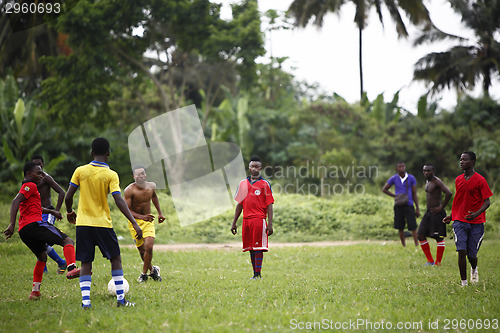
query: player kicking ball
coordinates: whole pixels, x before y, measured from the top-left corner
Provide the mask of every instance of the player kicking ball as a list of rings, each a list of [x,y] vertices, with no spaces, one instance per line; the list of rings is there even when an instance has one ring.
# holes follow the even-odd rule
[[[37,262],[33,272],[33,280],[32,291],[28,299],[35,300],[40,297],[40,288],[47,259],[47,244],[52,245],[57,244],[62,246],[64,255],[68,266],[67,279],[79,278],[80,269],[76,269],[74,241],[56,227],[42,220],[42,213],[49,214],[53,214],[58,220],[63,219],[60,212],[52,209],[42,208],[40,194],[37,187],[43,176],[40,166],[33,162],[27,162],[24,167],[24,179],[20,190],[12,202],[10,210],[10,224],[4,232],[7,240],[14,234],[15,225],[18,211],[20,211],[19,226],[19,234],[21,239],[37,258]]]
[[[159,201],[156,192],[156,183],[146,181],[146,172],[144,167],[140,166],[133,167],[133,175],[135,182],[127,186],[124,191],[124,198],[132,214],[142,231],[142,238],[137,240],[137,234],[132,224],[129,221],[129,230],[139,252],[143,263],[143,269],[141,274],[138,279],[139,284],[145,282],[150,277],[155,281],[161,281],[160,270],[160,266],[152,266],[153,249],[155,237],[155,233],[154,220],[155,216],[151,214],[151,203],[152,201],[158,213],[158,222],[162,223],[165,219],[161,211]],[[148,270],[150,273],[148,276]]]
[[[273,231],[272,225],[273,215],[273,206],[274,200],[269,182],[261,176],[262,162],[258,156],[255,156],[250,159],[249,168],[250,176],[240,182],[238,189],[235,195],[235,199],[238,203],[236,207],[233,221],[231,231],[235,236],[237,232],[237,221],[243,211],[242,235],[243,245],[243,253],[249,250],[254,273],[252,279],[257,279],[261,278],[261,271],[263,259],[263,253],[268,251],[268,236],[272,235]]]

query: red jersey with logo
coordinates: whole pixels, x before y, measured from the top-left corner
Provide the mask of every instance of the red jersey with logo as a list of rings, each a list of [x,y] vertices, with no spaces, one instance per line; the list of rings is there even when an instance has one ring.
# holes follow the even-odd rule
[[[267,206],[274,203],[271,187],[268,181],[261,177],[252,183],[250,176],[240,182],[238,189],[235,195],[235,200],[243,206],[243,219],[258,218],[266,219],[267,215]]]
[[[465,217],[470,214],[469,212],[477,212],[483,204],[485,200],[493,195],[484,177],[476,172],[466,181],[464,174],[457,177],[455,181],[456,187],[456,192],[452,206],[452,219],[467,223],[478,224],[485,222],[485,211],[472,221],[467,220]]]
[[[19,230],[20,230],[25,226],[33,222],[42,221],[42,214],[41,197],[36,184],[32,182],[27,182],[22,184],[20,191],[19,191],[26,199],[20,203],[20,207]]]

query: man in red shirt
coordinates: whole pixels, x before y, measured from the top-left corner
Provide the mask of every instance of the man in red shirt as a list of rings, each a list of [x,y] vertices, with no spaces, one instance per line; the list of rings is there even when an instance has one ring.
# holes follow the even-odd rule
[[[25,178],[19,192],[12,202],[10,210],[10,224],[4,232],[7,240],[14,234],[14,231],[18,209],[20,211],[19,226],[19,234],[22,240],[35,255],[37,259],[33,274],[33,284],[31,293],[28,299],[38,299],[40,296],[40,287],[47,258],[47,244],[52,245],[57,244],[62,246],[68,269],[67,278],[72,279],[79,276],[80,269],[76,269],[75,258],[75,250],[73,240],[57,228],[42,220],[42,213],[48,214],[52,214],[58,219],[62,219],[62,215],[59,211],[41,207],[41,197],[37,187],[43,176],[40,166],[33,162],[27,162],[24,167],[24,174]]]
[[[466,151],[460,156],[460,166],[464,173],[455,179],[456,191],[452,206],[452,214],[443,219],[444,224],[453,221],[453,229],[455,236],[455,242],[458,254],[458,264],[462,282],[462,286],[467,286],[466,261],[467,257],[471,265],[471,282],[478,283],[477,258],[477,253],[483,239],[484,234],[485,212],[490,205],[490,197],[493,195],[484,177],[474,171],[474,167],[476,160],[476,156],[474,152]]]
[[[238,203],[236,207],[231,231],[235,236],[237,232],[237,221],[243,210],[242,238],[243,242],[243,252],[250,251],[251,258],[254,274],[253,279],[261,278],[261,270],[263,258],[263,252],[268,252],[268,236],[272,235],[273,231],[272,225],[274,200],[269,182],[261,177],[262,161],[257,155],[251,158],[249,165],[250,176],[240,182],[238,189],[235,195],[235,199]],[[268,220],[266,223],[266,216]]]

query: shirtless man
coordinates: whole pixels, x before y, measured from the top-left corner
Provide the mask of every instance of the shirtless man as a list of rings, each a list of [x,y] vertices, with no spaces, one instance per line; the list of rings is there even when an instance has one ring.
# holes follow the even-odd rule
[[[31,160],[42,168],[42,178],[37,187],[41,197],[41,204],[43,208],[54,209],[59,212],[65,197],[65,192],[61,186],[47,173],[43,171],[44,163],[43,157],[38,154],[33,154]],[[64,273],[66,269],[66,261],[60,257],[53,247],[47,244],[47,255],[57,263],[58,267],[57,273],[60,274]],[[42,220],[54,226],[55,216],[51,214],[42,214]],[[58,197],[56,207],[53,206],[51,202],[51,188],[58,193]],[[46,265],[44,272],[48,271]]]
[[[427,211],[423,217],[418,230],[418,238],[421,247],[427,259],[426,265],[436,265],[440,266],[445,248],[446,226],[442,221],[446,215],[445,208],[452,196],[452,193],[449,189],[434,173],[434,166],[431,164],[427,164],[423,166],[423,174],[426,179],[426,183],[425,187],[427,203]],[[436,261],[434,261],[431,253],[429,244],[426,237],[436,238],[437,246]],[[442,200],[442,194],[445,194],[444,200]]]
[[[141,274],[138,279],[139,284],[148,280],[148,269],[150,272],[149,277],[156,281],[161,281],[159,266],[151,266],[155,234],[154,221],[155,216],[151,214],[151,201],[152,201],[158,213],[158,222],[162,223],[165,219],[161,211],[158,198],[156,192],[156,183],[146,181],[146,172],[144,167],[139,166],[133,168],[133,174],[135,182],[127,186],[124,192],[124,198],[133,216],[136,220],[143,233],[143,238],[136,240],[136,232],[129,221],[129,230],[135,242],[143,261],[143,269]]]

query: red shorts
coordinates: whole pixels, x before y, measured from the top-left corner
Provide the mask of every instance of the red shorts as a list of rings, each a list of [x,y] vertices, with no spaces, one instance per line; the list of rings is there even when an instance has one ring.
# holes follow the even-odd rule
[[[267,223],[265,219],[261,218],[250,218],[248,219],[243,219],[242,232],[243,248],[243,252],[252,250],[255,251],[268,251],[268,237],[266,231]]]

